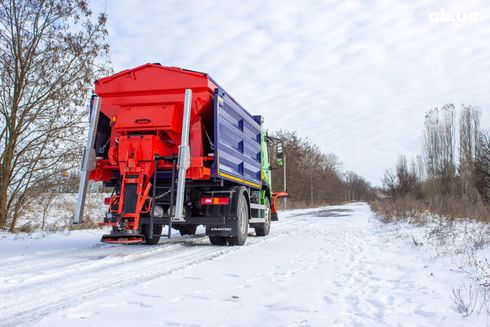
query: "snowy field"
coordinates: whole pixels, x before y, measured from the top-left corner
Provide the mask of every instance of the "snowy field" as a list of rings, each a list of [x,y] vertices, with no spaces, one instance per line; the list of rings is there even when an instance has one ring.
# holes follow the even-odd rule
[[[439,256],[428,247],[413,246],[406,237],[401,237],[400,230],[377,222],[367,204],[356,204],[283,212],[279,222],[273,223],[270,237],[260,238],[250,234],[245,247],[227,247],[211,246],[207,238],[202,235],[161,241],[159,245],[151,247],[143,245],[127,246],[100,244],[99,240],[104,231],[94,230],[32,235],[22,238],[0,234],[0,326],[138,326],[143,324],[169,326],[484,326],[488,323],[484,314],[464,318],[457,312],[450,290],[465,278],[449,257]]]

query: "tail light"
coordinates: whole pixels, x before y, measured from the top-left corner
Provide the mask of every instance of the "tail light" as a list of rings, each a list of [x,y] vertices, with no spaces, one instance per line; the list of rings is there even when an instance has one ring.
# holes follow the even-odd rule
[[[107,198],[104,198],[104,204],[106,205],[110,205],[111,203],[111,199],[113,198],[109,197],[105,197]]]
[[[228,205],[229,203],[229,198],[223,197],[205,197],[201,198],[201,204],[204,205]]]

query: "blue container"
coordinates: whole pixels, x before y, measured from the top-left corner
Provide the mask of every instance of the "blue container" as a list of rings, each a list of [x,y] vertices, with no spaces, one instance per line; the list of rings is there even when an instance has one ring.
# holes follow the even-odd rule
[[[229,95],[220,88],[215,91],[214,98],[214,135],[215,161],[212,167],[212,176],[232,181],[237,183],[255,188],[260,189],[262,185],[261,180],[261,132],[260,119],[256,119],[242,107]]]

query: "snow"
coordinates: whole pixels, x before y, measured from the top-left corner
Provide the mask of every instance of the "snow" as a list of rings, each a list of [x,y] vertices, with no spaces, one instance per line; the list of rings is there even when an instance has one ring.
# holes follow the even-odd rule
[[[65,193],[63,194],[55,194],[53,199],[46,211],[45,230],[52,231],[63,230],[70,224],[74,213],[78,195],[77,193]],[[100,193],[92,192],[87,195],[85,204],[84,217],[89,220],[98,221],[103,220],[103,216],[108,206],[104,204],[104,198],[110,196],[110,193]],[[34,230],[40,230],[43,217],[42,213],[45,208],[43,206],[46,200],[45,198],[50,194],[44,194],[38,202],[34,203],[24,216],[20,218],[16,225],[18,228],[28,224]]]
[[[0,272],[0,309],[1,325],[66,326],[92,326],[107,325],[132,326],[146,324],[169,326],[480,326],[486,324],[486,316],[477,314],[464,318],[457,312],[450,290],[465,278],[465,274],[457,269],[449,257],[441,256],[431,247],[413,246],[403,233],[415,227],[406,226],[402,229],[376,221],[367,203],[356,204],[280,212],[280,221],[273,224],[269,237],[254,237],[252,230],[244,247],[213,247],[200,229],[195,237],[175,237],[152,247],[143,245],[127,246],[100,244],[99,240],[104,231],[90,230],[48,234],[36,233],[26,238],[17,238],[11,235],[1,235]],[[420,241],[424,236],[420,229],[414,229]]]

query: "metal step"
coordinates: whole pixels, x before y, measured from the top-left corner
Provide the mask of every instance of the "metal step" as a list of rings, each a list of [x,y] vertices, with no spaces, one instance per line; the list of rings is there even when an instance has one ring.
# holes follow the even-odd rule
[[[251,216],[249,220],[250,225],[251,224],[260,223],[264,223],[266,222],[265,213],[266,206],[264,205],[252,203],[250,204],[251,212]]]
[[[172,170],[168,171],[162,171],[171,173],[170,185],[161,186],[157,186],[157,172],[163,172],[156,169],[155,168],[153,178],[152,207],[150,218],[150,239],[153,235],[153,229],[154,221],[156,217],[154,217],[154,206],[158,204],[163,205],[170,205],[170,216],[172,216],[175,209],[174,207],[175,203],[175,179],[177,164],[177,157],[163,158],[155,155],[155,167],[159,167],[158,166],[159,161],[164,160],[172,162]],[[168,199],[168,200],[159,201],[155,198],[157,190],[164,191],[163,193],[167,192],[170,193],[161,198]],[[171,236],[172,225],[172,221],[170,218],[168,222],[169,227],[167,236],[170,240]]]

